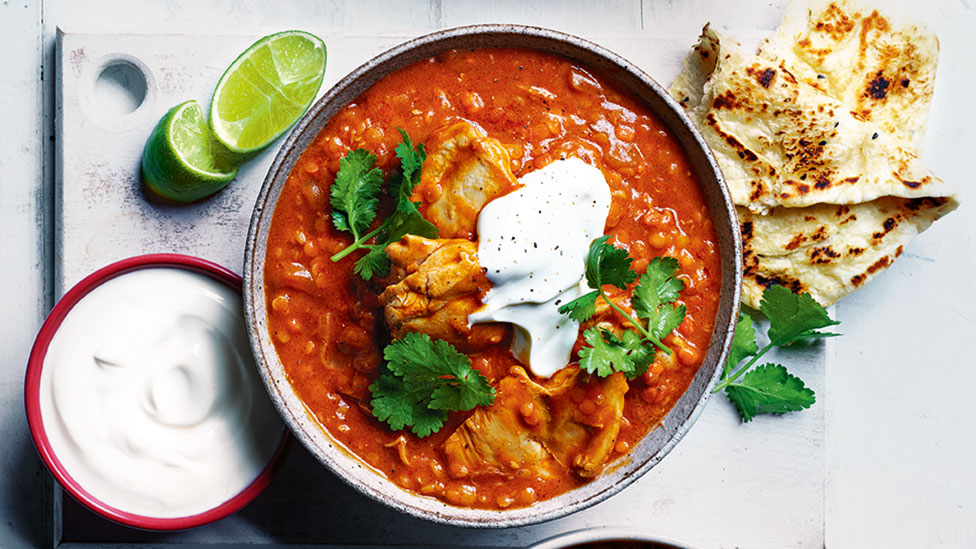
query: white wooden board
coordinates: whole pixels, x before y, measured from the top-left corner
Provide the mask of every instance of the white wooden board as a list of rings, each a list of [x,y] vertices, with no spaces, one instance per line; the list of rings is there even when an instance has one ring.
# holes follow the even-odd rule
[[[399,515],[363,498],[320,468],[301,448],[296,448],[286,468],[265,495],[242,512],[212,526],[164,537],[134,532],[99,521],[67,500],[62,528],[65,541],[279,542],[298,543],[456,545],[522,545],[567,530],[599,525],[617,525],[686,540],[707,547],[818,547],[824,544],[824,503],[823,406],[819,403],[805,413],[778,418],[760,418],[745,428],[721,395],[711,402],[695,427],[660,465],[622,493],[591,509],[548,524],[503,531],[466,530],[433,525]],[[277,147],[272,147],[243,169],[234,183],[212,199],[188,206],[161,206],[148,200],[139,186],[138,167],[144,141],[161,114],[182,101],[195,98],[205,105],[225,65],[253,41],[253,37],[90,34],[67,33],[60,37],[59,123],[57,264],[60,293],[97,268],[123,257],[152,252],[175,252],[201,256],[240,271],[246,232],[253,202]],[[618,35],[589,37],[628,58],[661,82],[669,83],[695,35]],[[331,36],[325,89],[369,57],[407,38],[403,36]],[[96,84],[103,69],[120,60],[142,68],[148,77],[145,100],[133,113],[121,115],[113,92]],[[790,356],[791,366],[822,395],[825,347]]]

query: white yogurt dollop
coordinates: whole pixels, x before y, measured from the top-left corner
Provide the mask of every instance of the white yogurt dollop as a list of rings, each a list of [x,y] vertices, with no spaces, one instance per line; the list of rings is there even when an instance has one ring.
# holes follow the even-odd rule
[[[46,353],[41,378],[41,412],[45,431],[53,449],[70,476],[97,499],[120,510],[146,516],[164,518],[190,516],[214,508],[243,490],[260,474],[278,447],[284,427],[267,397],[250,354],[239,293],[207,276],[176,268],[146,268],[123,274],[98,286],[71,309],[54,336]]]
[[[578,332],[578,323],[557,311],[559,306],[578,297],[587,290],[585,280],[585,260],[591,241],[603,234],[611,202],[610,190],[601,171],[576,157],[554,162],[519,179],[524,186],[490,202],[483,208],[478,218],[479,260],[493,285],[484,298],[485,307],[468,316],[470,322],[507,322],[516,325],[512,351],[536,376],[549,377],[567,365]]]

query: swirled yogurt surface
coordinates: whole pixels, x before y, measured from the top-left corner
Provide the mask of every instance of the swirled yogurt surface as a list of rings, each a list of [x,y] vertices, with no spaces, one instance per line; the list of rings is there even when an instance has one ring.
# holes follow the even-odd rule
[[[539,377],[549,377],[568,363],[579,329],[578,323],[557,311],[559,306],[580,296],[585,290],[585,260],[591,241],[603,234],[611,202],[611,193],[602,172],[577,157],[556,161],[519,179],[522,187],[485,205],[478,217],[479,261],[493,285],[484,298],[484,307],[468,317],[470,322],[509,322],[516,326],[512,347],[513,353]]]
[[[66,316],[49,344],[41,376],[41,413],[45,431],[54,452],[70,476],[85,490],[106,504],[129,513],[159,518],[191,516],[215,508],[249,486],[267,465],[279,445],[284,427],[266,395],[249,351],[240,294],[210,277],[183,269],[160,267],[139,269],[104,282],[79,301]]]

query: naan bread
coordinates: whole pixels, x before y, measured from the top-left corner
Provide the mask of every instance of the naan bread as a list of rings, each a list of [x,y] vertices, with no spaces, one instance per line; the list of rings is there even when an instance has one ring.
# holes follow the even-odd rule
[[[910,240],[927,228],[936,220],[956,207],[956,202],[948,198],[907,199],[892,197],[883,197],[870,202],[850,205],[820,204],[804,208],[776,208],[766,215],[757,215],[742,207],[737,207],[743,242],[744,271],[742,293],[744,303],[758,310],[763,290],[772,285],[783,285],[796,293],[807,292],[818,302],[826,306],[833,303],[862,286],[893,263]]]
[[[821,90],[845,104],[860,118],[868,121],[897,140],[908,150],[920,151],[933,93],[939,46],[937,37],[923,26],[883,15],[874,9],[856,6],[845,0],[814,0],[808,4],[797,2],[790,5],[775,33],[761,47],[759,56],[774,61],[784,61],[797,79]]]
[[[922,166],[917,156],[931,100],[938,50],[936,37],[914,24],[896,25],[873,10],[868,16],[841,0],[792,3],[778,31],[765,42],[759,56],[749,56],[707,27],[670,91],[696,121],[727,179],[742,229],[744,260],[743,303],[758,310],[764,288],[780,284],[796,292],[807,292],[824,307],[853,292],[893,263],[913,237],[959,205],[949,187]]]
[[[865,202],[883,196],[914,198],[951,195],[951,190],[920,163],[915,154],[899,146],[898,141],[869,123],[855,116],[847,106],[816,88],[796,79],[784,61],[774,62],[754,56],[747,56],[706,26],[699,44],[686,61],[686,75],[680,76],[672,90],[678,100],[688,108],[718,160],[734,202],[760,214],[778,206],[799,207],[820,203],[849,204]],[[700,86],[703,91],[700,96],[689,91]],[[707,78],[703,83],[695,79],[695,75]]]

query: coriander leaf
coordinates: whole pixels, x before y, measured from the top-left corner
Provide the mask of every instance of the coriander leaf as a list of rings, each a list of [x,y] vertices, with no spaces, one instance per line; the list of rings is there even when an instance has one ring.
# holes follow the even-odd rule
[[[605,235],[596,239],[591,243],[586,261],[586,279],[589,286],[594,289],[600,289],[603,285],[608,284],[624,289],[637,278],[637,274],[630,269],[632,261],[625,249],[617,248],[607,242],[611,235]]]
[[[840,334],[815,331],[816,329],[840,324],[830,318],[824,309],[807,293],[796,295],[784,286],[771,286],[764,291],[760,307],[771,323],[767,333],[772,345],[783,346],[807,339],[829,337],[835,336]]]
[[[632,303],[636,313],[643,318],[652,318],[661,304],[672,303],[678,299],[680,291],[684,289],[684,282],[674,277],[679,268],[678,260],[671,257],[656,257],[649,262],[645,273],[640,277],[640,281],[634,290]]]
[[[788,373],[785,367],[772,363],[762,365],[748,372],[740,382],[734,383],[726,388],[726,393],[738,410],[744,422],[749,422],[756,414],[779,414],[809,408],[815,401],[814,392],[805,386],[802,380]]]
[[[740,313],[726,363],[723,373],[722,378],[726,378],[733,367],[740,363],[745,358],[756,355],[759,350],[758,346],[755,340],[755,332],[752,319],[748,314]]]
[[[353,271],[368,280],[374,276],[384,276],[389,272],[390,264],[384,253],[385,248],[390,242],[398,241],[407,233],[434,239],[438,234],[436,226],[424,219],[418,209],[419,204],[411,201],[412,192],[421,179],[421,169],[426,157],[423,144],[414,145],[406,132],[398,127],[402,140],[395,150],[401,162],[400,170],[388,181],[388,191],[395,201],[394,211],[374,230],[362,235],[375,218],[378,201],[377,194],[382,183],[382,172],[373,166],[377,158],[361,148],[349,153],[340,160],[340,169],[332,186],[331,192],[332,220],[337,229],[353,232],[354,242],[331,257],[331,261],[339,261],[356,250],[367,249],[367,253],[356,261]],[[375,245],[367,243],[375,237]]]
[[[386,276],[389,272],[391,264],[389,259],[385,253],[385,246],[381,245],[369,245],[364,247],[368,249],[368,252],[357,260],[354,265],[354,273],[360,275],[363,279],[368,280],[374,276]]]
[[[429,408],[420,408],[413,414],[413,423],[410,430],[417,436],[422,438],[439,431],[442,427],[448,416],[448,411],[444,410],[438,410]]]
[[[590,319],[595,313],[595,307],[596,301],[599,295],[599,291],[594,290],[563,305],[558,308],[558,312],[564,314],[568,314],[570,318],[578,322],[584,322]]]
[[[407,426],[419,437],[425,437],[441,428],[448,415],[447,411],[430,409],[424,404],[429,395],[425,388],[409,384],[402,379],[385,372],[368,388],[373,396],[371,403],[373,415],[390,426],[394,430],[400,430]]]
[[[408,333],[403,339],[394,341],[384,349],[384,357],[387,361],[380,378],[371,385],[373,414],[396,430],[409,426],[414,433],[423,437],[440,430],[449,411],[467,411],[479,405],[490,405],[494,402],[495,390],[481,373],[471,367],[469,358],[444,340],[433,341],[426,334]]]
[[[405,206],[402,201],[395,213],[388,220],[388,224],[383,235],[383,243],[390,243],[398,241],[406,234],[412,234],[429,238],[436,238],[439,233],[438,228],[430,222],[423,218],[420,213],[413,204],[407,201]]]
[[[398,241],[406,234],[413,234],[429,238],[437,238],[439,231],[436,226],[423,218],[418,209],[419,204],[411,201],[413,190],[420,181],[421,175],[421,168],[426,158],[423,143],[419,144],[415,147],[406,131],[397,128],[402,140],[395,150],[401,164],[398,177],[390,181],[390,192],[395,195],[396,203],[396,208],[392,215],[386,220],[380,239],[383,245]],[[380,272],[381,276],[386,273]]]
[[[647,321],[649,334],[660,340],[672,332],[683,320],[687,311],[685,306],[667,306],[677,300],[684,287],[684,282],[675,277],[679,267],[678,261],[671,257],[657,257],[650,261],[645,272],[634,290],[631,302],[636,314]]]
[[[620,338],[605,329],[592,327],[584,331],[584,340],[591,346],[582,348],[579,353],[580,367],[589,373],[605,378],[616,372],[623,372],[628,379],[633,379],[645,373],[649,365],[653,360],[656,350],[653,346],[645,345],[639,335],[630,330],[624,331]]]
[[[662,305],[658,310],[655,315],[648,317],[648,329],[652,335],[660,340],[665,337],[681,324],[686,314],[687,310],[685,305]]]
[[[340,159],[340,167],[331,188],[330,197],[333,224],[338,230],[351,232],[355,240],[366,230],[375,218],[379,191],[383,182],[381,169],[375,167],[376,156],[363,149],[358,149],[349,153]]]
[[[394,150],[401,162],[401,179],[396,189],[397,198],[398,202],[409,201],[416,186],[420,182],[421,168],[427,157],[422,142],[414,147],[408,133],[401,128],[397,128],[402,140]]]

